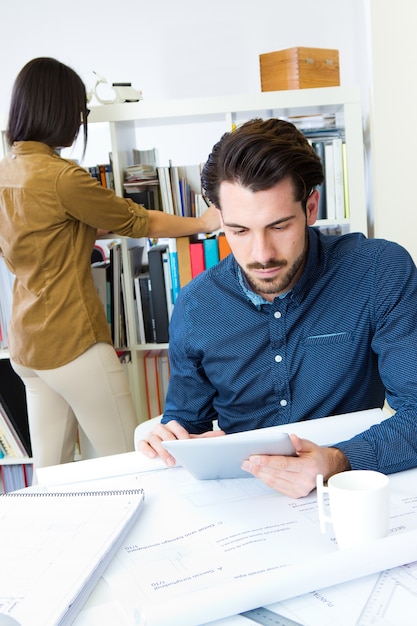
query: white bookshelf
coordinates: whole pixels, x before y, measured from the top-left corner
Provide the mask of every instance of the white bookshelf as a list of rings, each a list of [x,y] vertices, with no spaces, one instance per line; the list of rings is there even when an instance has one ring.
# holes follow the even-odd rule
[[[362,115],[359,87],[332,87],[330,88],[308,89],[194,99],[184,99],[103,105],[90,107],[89,124],[90,131],[89,141],[94,141],[95,127],[108,133],[107,144],[112,152],[113,170],[116,194],[123,195],[123,171],[128,165],[132,165],[132,149],[157,149],[158,165],[167,165],[170,159],[175,166],[204,162],[212,148],[224,132],[231,130],[232,126],[254,117],[272,117],[309,116],[315,114],[336,114],[344,128],[348,182],[350,217],[340,220],[322,220],[317,224],[342,225],[345,230],[368,233],[367,223]],[[128,342],[132,357],[127,369],[139,421],[147,419],[146,398],[144,383],[143,358],[146,351],[153,348],[164,348],[167,344],[147,344],[137,345],[133,333],[135,315],[132,283],[129,279],[125,285],[127,297],[128,334]],[[121,239],[123,265],[129,269],[128,239]]]

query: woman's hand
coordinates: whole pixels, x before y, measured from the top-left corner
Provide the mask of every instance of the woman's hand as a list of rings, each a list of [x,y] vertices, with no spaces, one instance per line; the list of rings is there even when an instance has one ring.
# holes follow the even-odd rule
[[[202,230],[199,232],[204,232],[209,233],[213,232],[219,229],[221,225],[220,220],[220,213],[218,209],[213,205],[205,211],[203,215],[199,218],[202,223]]]

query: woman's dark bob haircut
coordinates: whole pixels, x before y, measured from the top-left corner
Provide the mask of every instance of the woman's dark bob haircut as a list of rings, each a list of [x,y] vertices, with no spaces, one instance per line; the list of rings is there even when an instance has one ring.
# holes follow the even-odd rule
[[[13,89],[6,136],[10,145],[18,141],[36,141],[44,143],[55,149],[71,146],[79,134],[80,126],[83,125],[84,145],[85,152],[87,140],[87,110],[86,89],[84,83],[74,70],[53,58],[42,57],[31,60],[22,68],[15,81]]]

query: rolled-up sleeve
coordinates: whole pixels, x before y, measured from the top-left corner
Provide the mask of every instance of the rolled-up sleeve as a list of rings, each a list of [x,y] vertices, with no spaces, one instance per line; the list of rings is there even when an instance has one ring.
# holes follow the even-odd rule
[[[131,199],[123,198],[116,195],[113,190],[104,187],[85,170],[80,167],[70,165],[61,171],[56,180],[56,193],[61,202],[61,207],[67,218],[71,217],[92,227],[107,230],[123,236],[138,237],[145,237],[148,231],[149,217],[147,209],[141,205],[134,203]]]

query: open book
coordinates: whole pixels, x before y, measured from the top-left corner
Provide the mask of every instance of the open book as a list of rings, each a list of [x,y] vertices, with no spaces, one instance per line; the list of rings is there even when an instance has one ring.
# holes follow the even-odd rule
[[[9,623],[7,616],[20,626],[63,626],[71,623],[119,548],[141,512],[144,496],[142,489],[81,492],[65,491],[19,491],[0,496],[0,624]]]

